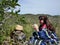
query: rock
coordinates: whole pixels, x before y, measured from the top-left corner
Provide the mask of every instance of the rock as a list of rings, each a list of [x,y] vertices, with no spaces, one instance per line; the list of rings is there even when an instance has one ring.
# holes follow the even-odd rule
[[[10,37],[8,37],[3,41],[3,45],[10,45],[10,39],[11,41]]]
[[[10,45],[8,41],[4,41],[3,44],[4,45]]]
[[[11,40],[12,39],[14,43],[13,44],[13,45],[17,44],[15,45],[23,45],[26,38],[25,34],[23,33],[25,32],[19,31],[13,31],[11,34],[11,38],[12,36]]]

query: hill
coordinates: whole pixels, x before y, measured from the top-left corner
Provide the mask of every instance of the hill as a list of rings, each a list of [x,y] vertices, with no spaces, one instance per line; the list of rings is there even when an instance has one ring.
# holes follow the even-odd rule
[[[57,35],[60,39],[60,16],[53,16],[46,14],[35,14],[37,15],[31,14],[21,14],[17,16],[15,15],[16,16],[13,15],[9,18],[5,20],[5,21],[1,27],[3,29],[0,29],[0,33],[1,33],[0,37],[1,41],[0,42],[4,40],[5,38],[10,36],[11,31],[13,31],[15,27],[16,24],[20,24],[20,25],[24,26],[24,31],[26,35],[28,41],[29,37],[33,34],[31,33],[35,30],[31,27],[33,26],[31,25],[35,23],[39,25],[39,22],[38,17],[41,15],[47,15],[50,22],[52,23],[56,30]],[[5,16],[5,18],[6,18],[6,17]]]

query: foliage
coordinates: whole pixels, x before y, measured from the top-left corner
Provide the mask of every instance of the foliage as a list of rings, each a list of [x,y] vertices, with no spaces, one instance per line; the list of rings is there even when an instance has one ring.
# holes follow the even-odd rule
[[[8,19],[9,16],[10,17],[9,15],[13,16],[12,15],[14,14],[15,15],[19,14],[17,13],[21,11],[19,10],[14,12],[14,10],[16,7],[17,6],[21,6],[18,4],[18,0],[0,0],[0,20],[1,24],[0,22],[0,29],[1,27],[0,32],[0,44],[3,42],[6,37],[10,35],[11,31],[14,29],[14,25],[16,24],[11,25],[13,26],[9,25],[9,21],[7,24],[4,22],[4,23],[1,21],[6,21]],[[2,23],[4,25],[1,26]],[[7,16],[8,14],[8,16],[7,18]],[[9,10],[10,10],[10,11],[9,12]],[[10,20],[10,22],[11,22],[11,21]],[[7,14],[7,15],[6,15],[6,14]],[[5,19],[6,19],[6,20],[5,20]]]
[[[1,0],[0,5],[0,16],[1,20],[2,20],[5,13],[7,12],[15,13],[13,11],[15,11],[13,10],[17,7],[15,6],[21,6],[18,4],[18,0]],[[19,10],[15,12],[17,14],[18,14],[19,11],[20,13],[20,10]],[[9,12],[9,10],[10,10],[10,11]]]

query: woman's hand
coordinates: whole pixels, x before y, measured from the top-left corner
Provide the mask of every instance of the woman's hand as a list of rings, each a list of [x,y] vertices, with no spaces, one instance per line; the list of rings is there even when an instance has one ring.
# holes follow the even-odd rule
[[[34,30],[39,31],[38,26],[37,24],[33,24],[32,27],[33,25]]]

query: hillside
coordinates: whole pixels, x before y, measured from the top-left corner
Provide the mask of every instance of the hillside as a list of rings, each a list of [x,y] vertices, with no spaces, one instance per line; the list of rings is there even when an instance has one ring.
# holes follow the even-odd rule
[[[35,15],[31,14],[25,14],[21,15],[21,14],[17,16],[14,16],[14,15],[9,18],[5,20],[4,24],[0,27],[4,28],[1,30],[0,31],[1,35],[0,38],[2,42],[5,38],[10,36],[11,31],[13,31],[16,24],[19,24],[24,26],[24,31],[26,35],[27,39],[28,40],[30,36],[31,36],[33,31],[34,31],[32,27],[32,24],[37,23],[39,26],[39,22],[38,17],[41,15],[45,15],[43,14],[39,14]],[[56,30],[57,35],[60,39],[60,16],[52,16],[45,14],[46,15],[47,15],[51,23],[52,23]],[[22,19],[22,20],[21,21],[21,19]]]
[[[56,32],[58,36],[59,38],[60,36],[60,32],[59,34],[60,30],[60,16],[53,16],[47,15],[50,22],[52,23],[56,30]],[[31,15],[28,14],[26,15],[21,15],[25,17],[27,22],[29,22],[32,26],[32,24],[37,23],[39,26],[39,22],[38,17],[41,15],[45,15],[43,14],[34,15],[30,14]]]

